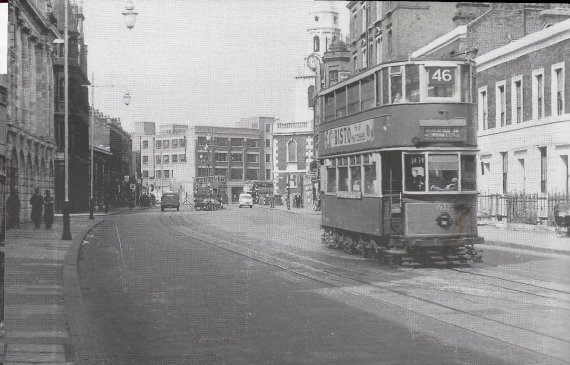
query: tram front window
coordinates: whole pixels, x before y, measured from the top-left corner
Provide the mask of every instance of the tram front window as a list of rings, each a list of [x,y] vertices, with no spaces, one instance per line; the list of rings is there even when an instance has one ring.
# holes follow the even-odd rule
[[[449,98],[454,97],[455,91],[456,69],[455,67],[426,67],[428,81],[427,85],[428,89],[428,97],[444,97]]]
[[[462,191],[476,191],[476,164],[474,155],[461,155],[461,187]]]
[[[406,171],[405,180],[406,184],[405,185],[407,191],[425,191],[425,158],[423,154],[405,154],[405,173]]]
[[[457,154],[428,154],[428,167],[430,191],[457,191],[458,187],[459,163]]]

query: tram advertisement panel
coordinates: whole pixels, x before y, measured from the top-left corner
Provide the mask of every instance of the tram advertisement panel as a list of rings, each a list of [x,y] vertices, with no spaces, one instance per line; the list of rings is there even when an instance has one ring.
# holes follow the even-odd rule
[[[326,149],[343,146],[353,145],[361,143],[370,142],[374,140],[374,120],[372,119],[367,120],[340,127],[331,129],[325,131],[325,147]]]

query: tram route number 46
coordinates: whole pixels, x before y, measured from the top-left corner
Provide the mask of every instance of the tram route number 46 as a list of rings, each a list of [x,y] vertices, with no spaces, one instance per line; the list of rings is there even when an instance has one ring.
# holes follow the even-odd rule
[[[448,84],[453,82],[453,70],[449,68],[431,68],[429,71],[429,76],[431,85],[432,84],[437,83],[444,84]]]

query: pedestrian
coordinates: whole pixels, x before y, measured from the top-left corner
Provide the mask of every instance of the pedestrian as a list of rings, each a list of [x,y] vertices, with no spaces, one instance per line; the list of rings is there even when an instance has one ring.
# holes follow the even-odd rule
[[[36,188],[34,193],[30,199],[30,203],[32,207],[31,212],[31,218],[34,224],[36,229],[38,229],[41,227],[42,219],[43,201],[43,197],[40,192],[40,188]]]
[[[19,217],[20,211],[20,201],[18,192],[14,187],[11,191],[6,201],[6,207],[8,215],[7,220],[7,227],[8,229],[12,228],[19,227],[20,221]]]
[[[52,223],[53,225],[54,213],[54,198],[50,195],[50,190],[46,190],[45,193],[46,194],[44,198],[44,218],[45,228],[47,229],[51,229]]]

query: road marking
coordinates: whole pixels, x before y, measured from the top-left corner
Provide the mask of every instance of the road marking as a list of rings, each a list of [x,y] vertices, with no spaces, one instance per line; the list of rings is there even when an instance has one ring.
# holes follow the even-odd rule
[[[123,287],[126,292],[127,287],[126,282],[125,265],[124,260],[124,256],[122,248],[122,243],[120,237],[120,235],[118,229],[117,224],[115,224],[116,231],[118,239],[120,252],[122,267],[121,265],[122,281]]]

